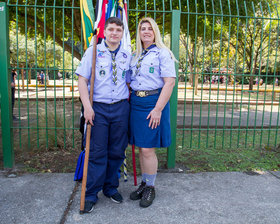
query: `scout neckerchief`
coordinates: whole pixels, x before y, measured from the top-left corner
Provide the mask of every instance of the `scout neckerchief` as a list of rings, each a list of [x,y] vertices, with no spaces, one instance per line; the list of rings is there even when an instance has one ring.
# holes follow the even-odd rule
[[[112,80],[115,85],[117,85],[117,70],[116,59],[116,55],[120,48],[120,44],[117,49],[113,51],[110,51],[106,42],[105,41],[105,46],[107,47],[111,54],[112,60]]]
[[[157,46],[154,44],[151,45],[147,48],[142,50],[144,51],[142,53],[138,60],[137,64],[136,65],[136,69],[135,76],[139,73],[142,61],[147,52],[151,49]]]

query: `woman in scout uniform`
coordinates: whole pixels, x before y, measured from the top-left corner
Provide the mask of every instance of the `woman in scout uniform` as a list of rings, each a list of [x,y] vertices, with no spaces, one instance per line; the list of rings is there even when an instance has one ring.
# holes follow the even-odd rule
[[[172,52],[166,47],[162,41],[158,27],[155,21],[151,18],[143,18],[138,25],[138,30],[136,40],[136,54],[130,65],[131,73],[131,81],[130,85],[132,92],[130,101],[131,105],[130,118],[130,132],[129,143],[134,144],[139,147],[139,157],[142,176],[142,182],[138,189],[130,194],[130,200],[136,200],[140,199],[140,207],[147,207],[151,205],[155,197],[155,190],[154,185],[156,177],[158,165],[157,157],[154,148],[167,147],[171,144],[170,117],[169,99],[175,84],[176,73],[175,70],[175,58]]]

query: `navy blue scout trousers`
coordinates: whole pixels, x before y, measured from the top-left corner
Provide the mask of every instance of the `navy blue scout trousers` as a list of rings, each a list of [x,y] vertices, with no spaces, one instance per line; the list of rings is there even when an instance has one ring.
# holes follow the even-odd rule
[[[124,100],[115,104],[109,104],[94,102],[93,105],[93,109],[95,113],[94,125],[91,130],[91,138],[89,158],[88,171],[86,190],[86,200],[96,202],[98,199],[97,195],[100,190],[103,190],[104,195],[109,197],[115,194],[119,185],[118,170],[122,164],[125,157],[125,150],[128,144],[128,131],[129,109],[129,104],[127,100]],[[84,136],[84,146],[85,142],[86,135]]]

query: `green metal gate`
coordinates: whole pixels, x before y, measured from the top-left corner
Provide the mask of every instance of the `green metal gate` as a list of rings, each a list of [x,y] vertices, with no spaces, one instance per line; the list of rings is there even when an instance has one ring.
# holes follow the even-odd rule
[[[229,149],[238,151],[240,148],[277,147],[279,143],[279,95],[280,89],[277,81],[280,77],[279,48],[279,6],[257,1],[249,3],[245,1],[183,0],[174,1],[168,0],[151,0],[139,1],[128,1],[130,32],[134,40],[136,32],[136,25],[141,17],[146,16],[153,17],[159,25],[165,43],[170,46],[179,62],[176,66],[178,79],[171,100],[172,143],[167,152],[167,166],[172,169],[175,165],[176,152],[191,158],[197,153],[196,149],[202,149],[211,154],[227,153]],[[79,124],[80,108],[78,97],[77,81],[74,72],[83,53],[83,45],[79,1],[10,1],[0,4],[0,27],[1,49],[7,49],[0,53],[1,83],[1,116],[3,155],[4,167],[12,167],[14,162],[14,149],[19,150],[37,149],[57,147],[65,148],[70,147],[76,148],[80,146]],[[20,120],[12,122],[10,100],[10,74],[12,69],[17,70],[15,114]],[[37,76],[42,70],[44,74],[43,83]]]

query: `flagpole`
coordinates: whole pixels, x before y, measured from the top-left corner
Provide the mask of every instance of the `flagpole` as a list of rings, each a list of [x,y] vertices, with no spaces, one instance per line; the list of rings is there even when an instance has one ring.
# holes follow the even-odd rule
[[[134,182],[134,186],[137,186],[137,175],[136,166],[135,151],[135,146],[133,143],[132,148],[132,156],[133,170]],[[128,26],[128,19],[127,6],[127,2],[128,1],[124,0],[124,7],[125,13],[127,24]]]
[[[83,175],[81,192],[80,209],[80,214],[84,214],[85,199],[86,185],[87,181],[88,165],[89,155],[90,147],[91,129],[91,125],[89,122],[87,125],[86,146],[85,157],[84,162]],[[94,86],[96,58],[96,54],[97,38],[97,33],[93,38],[93,51],[92,64],[92,68],[90,84],[90,97],[89,95],[91,106],[93,105],[93,94]]]

